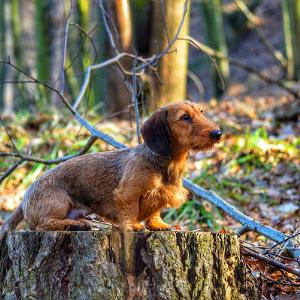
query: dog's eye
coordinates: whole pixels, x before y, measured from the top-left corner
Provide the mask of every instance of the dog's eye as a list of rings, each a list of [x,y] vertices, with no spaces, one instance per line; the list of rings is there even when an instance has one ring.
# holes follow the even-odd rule
[[[182,120],[189,122],[193,121],[192,120],[192,118],[187,114],[185,114],[182,116]]]

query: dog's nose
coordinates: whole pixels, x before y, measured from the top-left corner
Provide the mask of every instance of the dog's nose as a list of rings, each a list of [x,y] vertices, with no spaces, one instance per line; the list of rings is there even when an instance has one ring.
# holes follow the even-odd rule
[[[216,139],[220,139],[220,138],[222,135],[222,131],[220,130],[214,130],[210,132],[210,134],[211,138]]]

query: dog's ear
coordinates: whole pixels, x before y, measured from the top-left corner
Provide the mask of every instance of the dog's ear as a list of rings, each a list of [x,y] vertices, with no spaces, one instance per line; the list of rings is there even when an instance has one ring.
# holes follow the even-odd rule
[[[144,123],[140,130],[145,143],[152,151],[161,156],[166,157],[170,155],[171,149],[170,136],[170,132],[167,120],[168,116],[168,110],[158,110]]]

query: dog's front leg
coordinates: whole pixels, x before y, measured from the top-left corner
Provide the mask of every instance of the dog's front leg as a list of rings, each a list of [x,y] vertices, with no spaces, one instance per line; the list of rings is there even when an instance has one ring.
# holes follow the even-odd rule
[[[118,210],[117,215],[117,221],[120,227],[124,230],[129,230],[140,231],[144,229],[144,225],[138,221],[139,211],[139,201],[141,194],[141,189],[133,182],[127,181],[125,182],[121,182],[119,186],[114,193],[115,198],[114,199]]]
[[[170,230],[171,226],[163,221],[161,217],[161,212],[162,211],[158,210],[149,217],[146,221],[146,225],[147,229],[151,230],[158,231]]]

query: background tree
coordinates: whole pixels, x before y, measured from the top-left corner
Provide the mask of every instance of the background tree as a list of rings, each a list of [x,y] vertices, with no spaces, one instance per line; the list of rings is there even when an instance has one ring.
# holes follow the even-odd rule
[[[300,79],[300,2],[292,0],[283,0],[282,2],[283,24],[285,41],[285,45],[287,61],[287,75],[288,79]]]
[[[2,52],[5,57],[10,57],[10,59],[14,60],[14,42],[12,24],[12,2],[9,0],[4,0],[2,4],[3,11],[1,9],[1,15],[3,19],[3,26],[2,24],[3,32],[2,39],[3,48]],[[14,116],[14,95],[15,97],[14,86],[11,84],[5,83],[2,90],[3,94],[3,116],[12,117]],[[15,77],[13,70],[6,65],[4,69],[2,74],[4,82],[10,82],[14,81]]]
[[[107,2],[107,9],[111,19],[107,18],[107,22],[116,29],[111,31],[113,35],[112,37],[116,46],[116,49],[112,49],[109,45],[107,50],[107,56],[112,56],[119,52],[132,52],[132,20],[129,0],[115,0]],[[128,109],[131,103],[131,96],[125,82],[126,79],[122,73],[118,68],[109,68],[107,74],[108,92],[105,101],[106,111],[110,114],[118,113],[117,116],[121,118],[129,118],[130,116]],[[132,69],[132,63],[127,58],[123,58],[122,63],[126,69]],[[106,16],[102,16],[102,18],[106,18]]]
[[[181,100],[186,98],[187,70],[188,72],[188,45],[185,41],[177,40],[171,49],[169,54],[163,57],[158,66],[159,74],[163,84],[157,86],[157,98],[155,101],[156,105],[162,105],[169,102]],[[153,54],[158,53],[165,49],[174,37],[180,25],[180,22],[182,18],[182,13],[184,10],[185,0],[179,0],[175,1],[169,0],[164,1],[154,1],[153,8],[151,46],[151,53]],[[190,1],[188,1],[187,12],[184,22],[181,28],[179,36],[184,37],[189,35],[189,25]]]
[[[50,79],[52,83],[55,88],[62,89],[64,83],[62,78],[62,74],[64,59],[64,47],[65,37],[64,33],[65,25],[65,0],[48,0],[49,24],[50,49],[51,56],[50,59]],[[50,98],[51,103],[54,108],[61,103],[55,93],[51,93]]]
[[[210,47],[226,56],[228,54],[225,35],[223,17],[222,4],[222,0],[201,0],[201,7],[204,24],[205,24],[206,38],[207,43]],[[210,65],[212,79],[213,89],[213,95],[218,98],[221,96],[227,86],[230,74],[229,62],[225,59],[217,58],[216,61],[216,65],[212,64]]]

